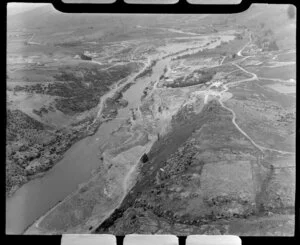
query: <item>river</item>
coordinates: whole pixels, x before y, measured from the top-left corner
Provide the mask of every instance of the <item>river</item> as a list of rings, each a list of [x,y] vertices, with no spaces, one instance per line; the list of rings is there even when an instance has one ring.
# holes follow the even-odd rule
[[[99,147],[108,140],[112,131],[119,127],[123,120],[130,117],[130,108],[137,108],[140,104],[140,99],[144,89],[152,81],[158,79],[161,74],[163,74],[163,70],[168,61],[166,59],[157,62],[153,69],[152,75],[143,79],[140,79],[123,94],[123,98],[129,102],[127,107],[119,110],[116,118],[108,122],[102,124],[94,135],[84,138],[73,145],[64,155],[63,159],[59,162],[42,177],[33,180],[27,183],[17,190],[12,197],[7,199],[6,204],[6,234],[18,234],[23,233],[25,229],[41,216],[63,199],[78,188],[78,185],[86,181],[91,177],[91,173],[99,164]]]
[[[146,78],[140,79],[123,94],[123,98],[129,102],[127,107],[119,110],[116,118],[108,122],[102,124],[94,135],[85,138],[72,145],[70,149],[65,153],[63,159],[59,162],[42,177],[33,180],[25,184],[14,193],[14,195],[6,200],[6,234],[21,234],[40,217],[42,216],[59,202],[65,199],[68,195],[76,190],[79,184],[87,181],[91,176],[91,172],[98,167],[100,163],[99,158],[99,147],[110,139],[110,133],[121,125],[122,121],[130,117],[130,108],[137,108],[141,103],[141,96],[146,86],[152,81],[157,81],[162,74],[165,67],[170,61],[171,57],[163,59],[157,55],[150,58],[159,60],[152,69],[152,74]],[[213,48],[221,43],[221,41],[230,41],[234,36],[223,36],[220,40],[211,44],[206,48]],[[127,82],[133,81],[132,76]],[[113,89],[109,94],[112,94]]]

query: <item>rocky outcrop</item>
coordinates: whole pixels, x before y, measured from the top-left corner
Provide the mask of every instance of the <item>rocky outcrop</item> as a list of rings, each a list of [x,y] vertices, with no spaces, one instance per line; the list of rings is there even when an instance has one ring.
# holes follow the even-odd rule
[[[141,158],[141,162],[144,163],[148,162],[149,159],[146,153],[145,152]]]
[[[83,60],[92,60],[92,58],[84,54],[80,54],[80,58]]]

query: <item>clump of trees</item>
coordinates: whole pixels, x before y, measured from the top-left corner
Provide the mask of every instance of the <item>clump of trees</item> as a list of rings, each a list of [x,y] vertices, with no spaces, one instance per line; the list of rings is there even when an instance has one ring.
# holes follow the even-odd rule
[[[132,63],[127,65],[117,66],[112,69],[109,69],[104,71],[95,67],[64,66],[59,69],[58,73],[53,76],[54,79],[62,82],[56,83],[51,83],[46,85],[36,84],[35,85],[19,86],[14,87],[14,91],[23,91],[40,94],[47,94],[53,96],[60,96],[56,99],[55,108],[66,114],[72,114],[85,111],[95,107],[99,102],[100,97],[109,90],[110,85],[130,75],[135,67]],[[124,91],[129,88],[133,84],[124,85]],[[36,115],[41,112],[35,111]]]
[[[199,76],[200,74],[199,78],[193,78],[194,73],[186,77],[186,79],[182,79],[184,78],[182,77],[175,79],[174,83],[170,84],[166,84],[167,87],[175,88],[182,87],[186,87],[201,84],[205,83],[211,80],[216,73],[216,71],[212,70],[206,70],[202,71],[196,71],[196,74],[197,72]]]
[[[254,37],[256,45],[264,51],[274,51],[279,50],[279,48],[276,41],[273,30],[271,29],[264,29],[257,33]],[[260,24],[261,28],[265,27],[265,25],[266,24],[262,23]]]

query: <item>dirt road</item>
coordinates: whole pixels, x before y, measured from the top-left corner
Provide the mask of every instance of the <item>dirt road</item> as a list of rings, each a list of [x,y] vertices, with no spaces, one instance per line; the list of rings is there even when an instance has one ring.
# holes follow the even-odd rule
[[[248,138],[251,143],[262,152],[266,151],[264,150],[274,151],[283,154],[295,154],[294,152],[290,152],[278,150],[271,148],[261,146],[254,142],[254,141],[246,132],[242,130],[236,122],[236,115],[234,111],[230,108],[224,105],[223,100],[222,102],[222,97],[221,95],[218,101],[219,101],[222,107],[231,112],[233,116],[232,118],[232,122],[235,126],[244,136]],[[228,87],[228,86],[233,85],[235,85],[239,83],[253,81],[253,80],[257,80],[259,79],[257,75],[254,73],[248,71],[242,67],[235,63],[231,63],[241,70],[246,73],[252,75],[252,77],[248,79],[244,79],[239,81],[228,83],[224,85],[223,84],[224,89],[221,93],[227,92],[229,88]],[[244,56],[240,53],[251,43],[251,34],[250,36],[250,40],[237,54],[238,56],[246,58],[251,57],[249,56]]]

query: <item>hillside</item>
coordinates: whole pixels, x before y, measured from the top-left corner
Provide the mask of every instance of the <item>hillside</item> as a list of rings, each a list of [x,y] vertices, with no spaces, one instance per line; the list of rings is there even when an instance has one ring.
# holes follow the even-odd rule
[[[263,38],[270,29],[272,33],[272,38],[275,39],[280,48],[295,46],[295,29],[295,18],[288,17],[288,5],[268,5],[254,4],[247,11],[234,15],[223,14],[197,15],[176,15],[176,19],[174,14],[162,15],[156,15],[146,14],[140,15],[116,14],[112,15],[104,14],[70,14],[57,12],[52,5],[45,5],[32,10],[17,14],[8,16],[8,31],[25,28],[28,31],[39,31],[38,36],[45,41],[47,35],[47,42],[56,41],[54,37],[49,37],[49,33],[57,33],[60,39],[64,38],[69,39],[84,38],[87,39],[109,37],[119,36],[125,33],[135,30],[137,22],[140,26],[157,27],[169,27],[187,30],[201,31],[204,27],[213,26],[217,31],[226,28],[231,28],[235,26],[244,26],[254,31]],[[73,31],[71,38],[69,34],[63,32]]]
[[[50,4],[8,15],[7,66],[7,134],[6,157],[7,231],[14,234],[107,233],[122,234],[126,233],[221,234],[256,235],[293,235],[295,188],[295,147],[296,85],[295,12],[287,5],[256,5],[239,14],[70,14],[57,12]]]

